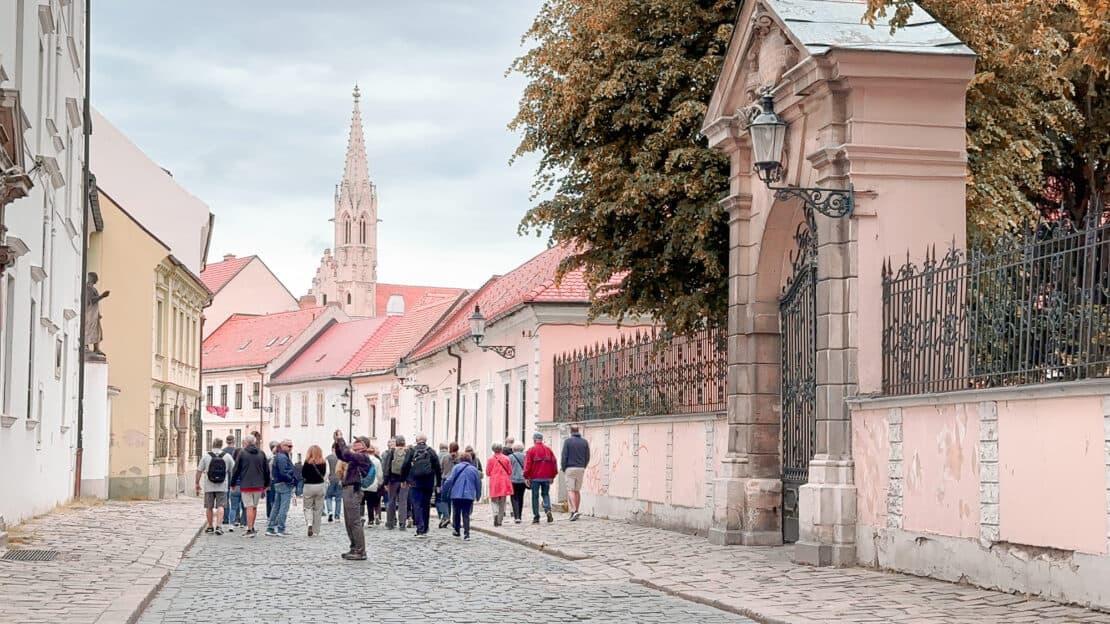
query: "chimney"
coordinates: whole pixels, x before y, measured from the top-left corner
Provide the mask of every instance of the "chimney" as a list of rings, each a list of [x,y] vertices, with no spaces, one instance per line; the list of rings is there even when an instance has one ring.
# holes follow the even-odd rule
[[[228,253],[223,256],[223,261],[225,262],[236,259],[236,255],[234,254]]]
[[[302,309],[308,309],[317,307],[316,299],[314,295],[309,294],[303,296],[298,300],[299,308]]]

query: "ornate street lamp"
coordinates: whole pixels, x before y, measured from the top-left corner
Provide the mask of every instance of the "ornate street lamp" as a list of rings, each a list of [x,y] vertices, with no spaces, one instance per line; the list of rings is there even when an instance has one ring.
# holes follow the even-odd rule
[[[854,203],[854,192],[850,189],[831,189],[814,187],[772,186],[772,184],[781,180],[783,171],[782,160],[787,124],[774,110],[774,101],[772,95],[764,95],[761,102],[762,110],[752,121],[749,126],[752,145],[754,171],[767,187],[775,192],[775,198],[781,201],[796,198],[804,202],[807,209],[811,209],[833,218],[845,217],[851,213]]]
[[[476,344],[483,352],[488,351],[493,351],[503,358],[507,359],[511,359],[515,358],[515,347],[511,346],[495,345],[482,345],[485,333],[485,317],[481,314],[479,306],[476,303],[473,314],[469,318],[471,329],[471,336]]]
[[[400,358],[395,367],[395,372],[402,386],[407,389],[413,389],[419,394],[427,394],[431,389],[428,385],[412,383],[412,380],[408,378],[407,373],[409,372],[407,363],[404,358]]]

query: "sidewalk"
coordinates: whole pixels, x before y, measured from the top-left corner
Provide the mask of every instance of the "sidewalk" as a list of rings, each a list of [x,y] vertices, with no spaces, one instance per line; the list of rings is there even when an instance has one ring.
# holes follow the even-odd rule
[[[1110,614],[925,578],[857,568],[819,568],[794,565],[790,560],[790,547],[720,547],[709,544],[704,538],[617,522],[585,517],[572,524],[566,514],[556,514],[556,523],[532,525],[526,509],[525,524],[493,528],[488,511],[482,505],[474,510],[475,529],[555,555],[607,568],[611,576],[623,576],[631,582],[773,624],[911,622],[916,624],[981,623],[1110,623]]]
[[[121,624],[132,620],[178,564],[203,525],[203,512],[198,499],[183,499],[143,502],[106,502],[89,506],[80,502],[28,521],[11,531],[9,549],[55,549],[59,554],[54,561],[0,561],[0,622],[88,624]]]

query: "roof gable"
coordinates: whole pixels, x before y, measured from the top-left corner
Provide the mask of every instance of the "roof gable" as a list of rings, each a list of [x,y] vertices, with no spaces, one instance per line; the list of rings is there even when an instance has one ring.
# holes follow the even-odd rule
[[[400,321],[401,317],[358,319],[332,325],[321,334],[279,372],[270,379],[274,383],[290,383],[335,377],[339,375],[368,342],[378,341],[394,326]]]
[[[422,338],[448,313],[466,299],[465,292],[453,297],[443,297],[433,294],[427,295],[403,316],[390,318],[398,319],[397,323],[378,332],[372,340],[368,340],[341,371],[339,375],[348,375],[384,372],[394,368],[398,360],[418,341]]]
[[[252,261],[258,258],[254,255],[241,258],[230,257],[221,262],[208,264],[201,273],[200,277],[208,289],[215,294],[221,290]]]
[[[265,315],[233,314],[203,342],[203,369],[208,370],[264,366],[282,354],[299,335],[319,316],[325,312],[326,308],[318,307]]]

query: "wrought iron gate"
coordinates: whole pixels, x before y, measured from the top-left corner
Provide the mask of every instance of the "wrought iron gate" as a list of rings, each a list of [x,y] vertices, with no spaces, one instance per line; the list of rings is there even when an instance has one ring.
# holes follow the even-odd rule
[[[782,504],[783,538],[785,542],[795,542],[798,538],[798,510],[799,488],[807,482],[809,465],[815,449],[816,421],[816,283],[817,265],[816,238],[811,220],[807,219],[799,225],[794,237],[798,248],[791,258],[791,273],[780,301],[781,360],[781,412],[783,500]]]

